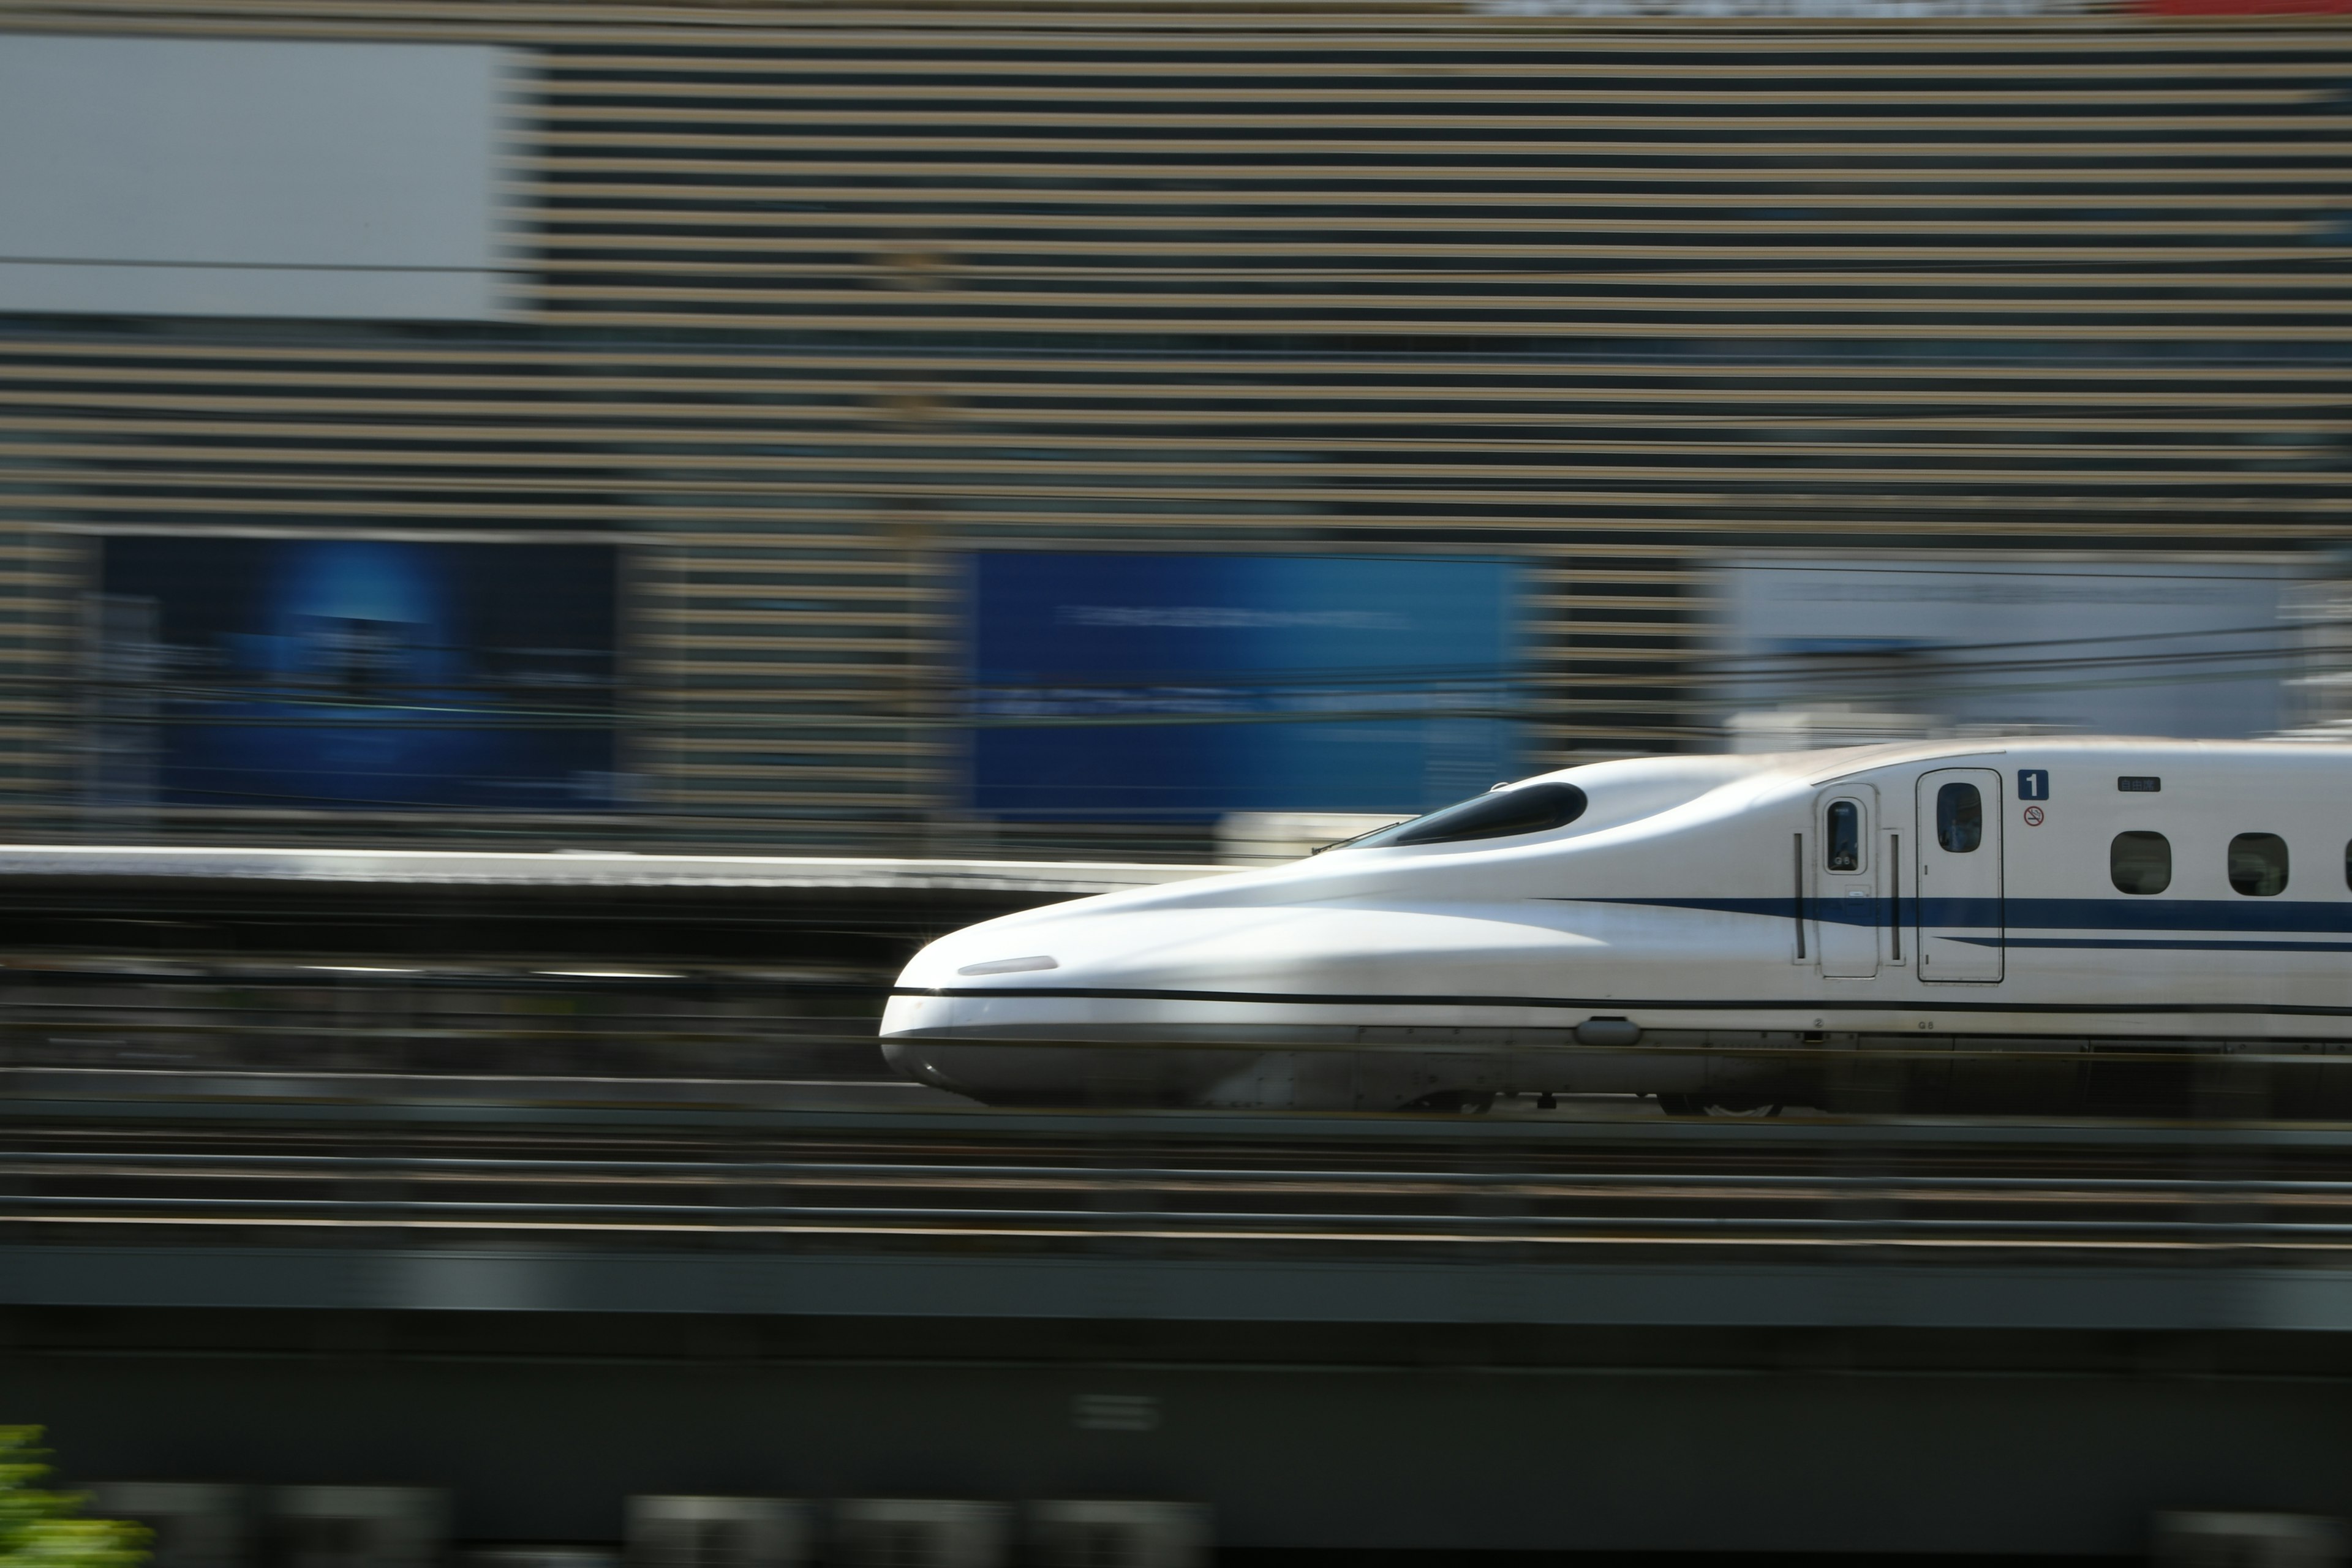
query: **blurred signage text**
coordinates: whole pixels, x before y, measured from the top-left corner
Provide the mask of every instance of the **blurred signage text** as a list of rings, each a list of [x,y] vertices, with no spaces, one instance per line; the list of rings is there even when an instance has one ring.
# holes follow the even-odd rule
[[[1513,680],[1515,570],[1506,563],[1457,559],[997,552],[969,558],[971,805],[998,815],[1203,819],[1234,811],[1412,812],[1476,793],[1513,773],[1517,701]]]
[[[92,629],[92,679],[100,734],[94,805],[296,809],[605,810],[617,804],[615,691],[616,551],[610,546],[126,535],[105,540]]]

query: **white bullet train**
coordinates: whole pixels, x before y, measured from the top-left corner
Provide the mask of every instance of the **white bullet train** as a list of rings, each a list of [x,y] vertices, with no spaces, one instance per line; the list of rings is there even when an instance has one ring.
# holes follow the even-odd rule
[[[1289,865],[1080,900],[980,923],[929,945],[904,970],[882,1022],[885,1054],[903,1075],[993,1104],[1077,1103],[1311,1109],[1481,1108],[1497,1094],[1638,1093],[1677,1113],[1805,1107],[2082,1110],[2144,1087],[2170,1062],[2181,1085],[2231,1060],[2273,1114],[2352,1114],[2352,749],[2318,744],[2068,738],[1906,743],[1789,754],[1663,757],[1579,766],[1518,783]]]

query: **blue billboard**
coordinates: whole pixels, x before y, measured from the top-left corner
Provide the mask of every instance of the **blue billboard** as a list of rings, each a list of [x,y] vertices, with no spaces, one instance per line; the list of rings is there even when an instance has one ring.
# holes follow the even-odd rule
[[[94,618],[98,767],[91,792],[101,804],[301,809],[598,810],[616,805],[616,551],[604,545],[399,542],[336,539],[118,536],[105,541]]]
[[[971,806],[986,815],[1082,819],[1205,820],[1232,811],[1416,812],[1476,793],[1516,772],[1514,568],[1505,562],[1443,558],[1008,552],[976,553],[967,560]]]

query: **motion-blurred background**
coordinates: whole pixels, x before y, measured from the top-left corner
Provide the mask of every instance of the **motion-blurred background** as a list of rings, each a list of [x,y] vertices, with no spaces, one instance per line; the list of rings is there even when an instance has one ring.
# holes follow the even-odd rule
[[[4,824],[19,837],[468,842],[1207,859],[1234,815],[1409,813],[1566,763],[1659,750],[1778,747],[1974,730],[2328,735],[2346,714],[2347,365],[2352,358],[2352,52],[2332,0],[1516,0],[1459,5],[644,5],[369,0],[10,0],[0,26],[0,550],[5,550]],[[1245,815],[1226,840],[1288,834]]]

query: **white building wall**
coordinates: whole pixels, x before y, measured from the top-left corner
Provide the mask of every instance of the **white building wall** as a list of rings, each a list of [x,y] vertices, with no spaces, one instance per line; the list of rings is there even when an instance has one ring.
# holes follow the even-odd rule
[[[511,58],[490,47],[0,35],[0,312],[373,319],[489,319],[508,313],[511,266],[502,255],[504,131]]]

